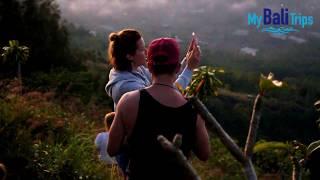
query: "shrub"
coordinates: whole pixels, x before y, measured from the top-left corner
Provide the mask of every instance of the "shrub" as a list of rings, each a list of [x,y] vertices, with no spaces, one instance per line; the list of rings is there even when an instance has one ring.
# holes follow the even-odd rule
[[[108,175],[105,165],[99,162],[96,156],[96,151],[93,143],[96,129],[94,123],[84,114],[72,114],[63,110],[58,104],[51,103],[46,100],[43,93],[33,91],[32,96],[29,93],[24,96],[18,96],[10,94],[3,95],[6,98],[0,99],[0,161],[8,168],[8,179],[98,179],[105,179]]]

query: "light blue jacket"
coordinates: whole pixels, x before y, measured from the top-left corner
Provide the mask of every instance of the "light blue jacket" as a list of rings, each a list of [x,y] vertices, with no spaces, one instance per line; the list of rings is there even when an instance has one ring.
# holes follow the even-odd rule
[[[112,68],[109,74],[109,80],[105,87],[105,89],[108,95],[113,98],[115,108],[122,95],[128,92],[136,90],[142,89],[151,85],[152,80],[151,78],[151,74],[147,68],[143,66],[139,66],[137,70],[137,71],[128,72],[130,71],[118,71]],[[192,71],[185,67],[181,74],[177,77],[176,83],[178,83],[185,89],[190,82],[191,81]]]

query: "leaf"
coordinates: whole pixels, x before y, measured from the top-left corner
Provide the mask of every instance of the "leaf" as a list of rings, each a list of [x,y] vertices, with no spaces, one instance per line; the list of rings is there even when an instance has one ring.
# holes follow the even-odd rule
[[[6,46],[2,48],[4,51],[8,51],[10,47],[9,47]]]
[[[256,144],[254,147],[254,153],[263,152],[261,151],[277,150],[287,150],[285,151],[289,150],[290,146],[290,145],[285,143],[279,142],[261,142],[263,143]]]
[[[196,73],[200,71],[197,67],[196,69],[193,70],[194,73]]]
[[[314,105],[317,111],[320,111],[320,100],[319,100],[315,102]]]
[[[279,87],[280,87],[284,84],[282,82],[277,80],[273,80],[272,82],[274,86]]]
[[[222,69],[220,69],[216,72],[223,73],[224,73],[226,72]]]
[[[274,74],[270,72],[267,78],[269,80],[273,80]]]
[[[261,73],[259,85],[260,92],[262,92],[267,91],[272,89],[277,88],[283,87],[283,83],[282,81],[274,80],[273,77],[274,79],[274,74],[270,72],[268,76],[269,77],[267,77],[262,74]]]
[[[308,156],[315,150],[319,148],[320,148],[320,140],[316,141],[315,141],[310,144],[307,148],[306,156]]]
[[[15,48],[19,47],[19,41],[15,40],[9,40],[9,45],[11,48]]]
[[[319,118],[316,122],[317,125],[320,130],[320,120]]]
[[[186,90],[188,95],[195,96],[199,96],[200,99],[204,98],[204,99],[211,95],[217,95],[217,87],[222,85],[221,81],[217,79],[215,72],[216,72],[216,69],[212,67],[206,66],[202,66],[194,70],[193,72],[192,81]]]

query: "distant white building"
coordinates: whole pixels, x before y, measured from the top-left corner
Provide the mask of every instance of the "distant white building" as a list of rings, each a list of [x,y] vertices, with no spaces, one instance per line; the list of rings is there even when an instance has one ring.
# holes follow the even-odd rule
[[[311,35],[317,38],[320,38],[320,33],[318,32],[310,32]]]
[[[231,4],[231,9],[235,11],[244,11],[246,10],[257,6],[257,4],[256,0],[244,0],[246,1],[236,2]]]
[[[272,34],[272,33],[269,35],[273,38],[282,40],[286,40],[287,39],[287,35],[280,35]]]
[[[258,51],[258,49],[248,47],[244,47],[240,49],[240,53],[243,54],[247,54],[252,56],[256,56],[256,55]]]
[[[232,34],[238,36],[247,36],[249,34],[248,30],[239,29],[235,30]]]
[[[299,44],[301,44],[307,42],[307,40],[299,37],[294,36],[290,36],[287,38]]]
[[[93,30],[90,30],[89,33],[90,35],[95,36],[96,36],[97,32]]]
[[[184,41],[182,40],[181,40],[176,34],[174,37],[178,43],[182,43]]]
[[[110,25],[100,25],[99,27],[105,30],[110,31],[114,31],[115,29],[116,28]]]

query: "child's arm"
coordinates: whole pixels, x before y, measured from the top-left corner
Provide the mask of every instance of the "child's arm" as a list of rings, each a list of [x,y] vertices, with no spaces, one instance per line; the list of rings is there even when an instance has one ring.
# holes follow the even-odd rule
[[[101,133],[99,133],[96,137],[94,143],[95,145],[96,151],[99,155],[100,152],[101,140]]]

